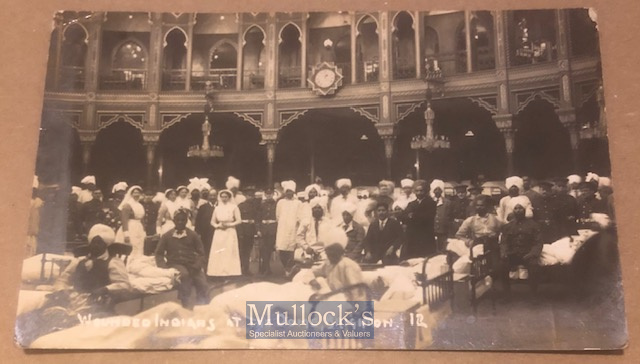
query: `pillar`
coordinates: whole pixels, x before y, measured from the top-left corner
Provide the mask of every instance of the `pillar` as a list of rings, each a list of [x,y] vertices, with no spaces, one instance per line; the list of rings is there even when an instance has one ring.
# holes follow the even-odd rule
[[[394,146],[396,136],[394,132],[394,124],[386,123],[382,124],[377,124],[376,127],[377,131],[381,138],[384,144],[384,149],[386,164],[386,178],[391,180],[392,176],[392,162]]]
[[[82,151],[82,165],[83,175],[87,175],[89,172],[89,164],[91,160],[91,156],[92,148],[97,136],[97,131],[83,131],[78,131],[79,137],[81,143]]]
[[[308,69],[307,62],[308,34],[308,24],[307,20],[309,16],[308,13],[303,13],[302,20],[301,28],[302,32],[300,35],[301,49],[301,83],[300,87],[304,88],[307,84],[307,75]]]
[[[262,140],[266,145],[267,169],[266,188],[272,188],[274,183],[274,172],[273,174],[275,159],[275,154],[277,143],[278,133],[278,129],[265,129],[261,130]]]
[[[151,29],[150,34],[149,59],[148,63],[147,74],[146,90],[156,93],[160,91],[162,83],[162,57],[164,45],[162,23],[162,13],[151,13],[150,16]]]
[[[237,45],[236,81],[236,90],[241,92],[243,85],[243,59],[244,37],[244,24],[243,17],[239,15],[238,20],[238,38]]]
[[[264,87],[266,92],[273,91],[277,88],[278,72],[278,42],[279,38],[278,34],[276,14],[274,13],[270,13],[268,18],[266,31],[265,50],[267,56],[265,70],[265,76]]]
[[[351,11],[349,13],[351,22],[350,43],[350,51],[351,73],[351,84],[357,83],[357,58],[356,51],[358,30],[357,29],[357,20],[355,12]]]
[[[146,151],[146,186],[148,187],[156,185],[157,181],[157,172],[155,166],[155,161],[157,146],[159,141],[160,133],[159,131],[143,131],[143,143],[145,147]]]
[[[91,17],[92,21],[86,24],[89,33],[88,36],[87,53],[85,61],[85,91],[88,93],[93,92],[95,93],[98,88],[99,82],[99,69],[102,38],[102,25],[104,21],[104,13],[98,12]]]
[[[515,171],[513,159],[513,154],[515,145],[514,140],[516,130],[513,126],[513,119],[511,114],[500,114],[498,115],[494,115],[493,119],[498,129],[502,134],[504,138],[505,142],[505,147],[507,159],[507,163],[506,170],[507,176],[511,176],[515,174]]]
[[[466,9],[464,14],[465,20],[465,31],[466,53],[467,73],[471,73],[473,70],[472,56],[471,37],[471,11]]]
[[[383,11],[378,14],[380,15],[378,32],[379,44],[379,57],[380,61],[379,74],[379,83],[388,83],[391,79],[392,67],[391,63],[392,57],[391,47],[390,20],[389,11]]]
[[[195,23],[195,18],[196,14],[194,13],[189,14],[189,18],[187,26],[187,46],[186,65],[185,86],[185,90],[187,91],[191,90],[192,66],[192,56],[194,39],[193,36],[193,30]]]
[[[579,132],[580,126],[576,119],[576,113],[574,108],[563,108],[556,110],[556,114],[557,114],[562,124],[567,130],[569,134],[572,154],[572,173],[578,173],[580,169],[580,158],[579,149],[580,143]]]
[[[422,45],[423,41],[422,39],[424,35],[424,20],[422,16],[420,11],[413,12],[414,17],[413,30],[414,28],[415,51],[416,73],[416,78],[421,79],[423,76],[423,67],[422,63],[423,57]]]
[[[61,63],[62,49],[62,45],[64,37],[64,20],[62,12],[58,12],[55,16],[55,27],[58,31],[57,34],[55,55],[54,66],[53,71],[54,69],[53,87],[55,90],[59,90]]]

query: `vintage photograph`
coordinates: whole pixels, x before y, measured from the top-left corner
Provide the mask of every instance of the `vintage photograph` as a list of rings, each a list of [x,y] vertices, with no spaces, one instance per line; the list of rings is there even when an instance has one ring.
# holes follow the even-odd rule
[[[16,344],[29,349],[353,349],[561,351],[622,349],[628,342],[620,267],[596,8],[519,10],[398,10],[247,13],[59,12],[42,21],[52,23],[38,146],[15,330]]]

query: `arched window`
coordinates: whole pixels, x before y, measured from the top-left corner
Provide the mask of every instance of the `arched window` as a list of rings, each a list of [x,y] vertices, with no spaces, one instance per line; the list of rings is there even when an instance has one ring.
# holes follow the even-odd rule
[[[209,56],[209,79],[221,88],[228,89],[233,89],[236,87],[237,51],[235,46],[227,40],[223,40],[212,47]]]
[[[394,71],[394,79],[407,79],[416,77],[415,34],[413,27],[413,19],[408,13],[403,11],[397,14],[394,21],[394,30],[392,38],[392,51]]]
[[[164,58],[163,67],[163,82],[162,86],[163,90],[181,90],[185,89],[186,79],[186,58],[187,50],[186,46],[188,41],[185,34],[182,30],[176,28],[167,33],[165,39]]]
[[[105,86],[110,89],[135,89],[140,90],[145,88],[146,84],[147,53],[139,43],[133,40],[127,40],[118,47],[113,55],[111,73],[111,77],[105,81]]]
[[[245,33],[243,51],[243,89],[260,89],[264,88],[265,53],[264,42],[265,36],[263,31],[258,26],[253,26]]]
[[[358,82],[377,82],[379,75],[379,50],[377,28],[377,24],[374,18],[370,16],[366,16],[359,21],[357,28],[358,32],[356,43],[356,58],[357,78]]]
[[[278,85],[280,88],[301,87],[301,54],[300,31],[295,25],[289,24],[282,29],[280,36],[281,40],[279,48],[278,64],[279,68],[279,81]]]
[[[472,65],[472,70],[487,70],[495,68],[495,61],[493,21],[492,14],[488,11],[479,11],[474,13],[471,22],[471,33]]]
[[[85,62],[87,50],[87,34],[84,28],[78,24],[72,24],[65,29],[63,35],[63,40],[61,52],[60,79],[60,88],[66,90],[82,90],[84,87],[84,76]]]
[[[552,61],[556,59],[556,19],[555,10],[528,10],[526,11],[515,11],[511,12],[508,19],[509,23],[510,57],[511,65],[535,64],[536,63]]]

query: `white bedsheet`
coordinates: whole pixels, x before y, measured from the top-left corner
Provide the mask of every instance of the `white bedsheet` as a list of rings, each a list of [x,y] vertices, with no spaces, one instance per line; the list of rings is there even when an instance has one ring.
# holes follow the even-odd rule
[[[139,292],[153,294],[170,290],[174,287],[175,280],[179,273],[176,269],[172,268],[166,269],[157,267],[154,256],[138,256],[129,258],[127,266],[127,271],[129,275],[129,279],[133,289]]]
[[[566,265],[571,264],[576,253],[588,239],[589,239],[598,233],[596,231],[583,229],[585,230],[579,230],[577,235],[560,239],[550,244],[544,244],[543,246],[542,253],[540,257],[539,264],[543,266],[558,265]]]

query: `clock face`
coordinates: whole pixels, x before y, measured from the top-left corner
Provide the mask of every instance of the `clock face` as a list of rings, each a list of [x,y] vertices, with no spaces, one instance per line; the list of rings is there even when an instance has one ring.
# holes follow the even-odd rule
[[[336,75],[333,69],[322,69],[317,72],[315,76],[314,81],[317,86],[322,88],[326,88],[331,87],[334,83],[336,79]]]

